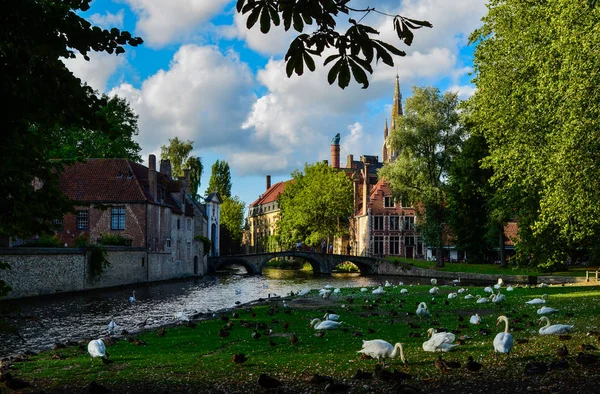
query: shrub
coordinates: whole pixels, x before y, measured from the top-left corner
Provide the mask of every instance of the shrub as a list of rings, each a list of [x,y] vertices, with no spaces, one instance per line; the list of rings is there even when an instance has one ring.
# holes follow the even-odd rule
[[[208,238],[202,235],[198,235],[194,237],[194,239],[202,242],[204,247],[203,248],[204,252],[203,256],[205,256],[210,252],[212,243],[211,242]]]
[[[105,233],[98,239],[98,244],[102,245],[123,246],[132,246],[132,240],[119,234]]]
[[[74,239],[74,243],[76,247],[81,248],[85,247],[88,243],[89,239],[88,235],[84,233],[82,233]]]
[[[90,281],[94,281],[98,279],[102,274],[106,267],[110,266],[110,263],[107,258],[107,253],[105,249],[102,245],[90,245],[86,247],[89,252],[88,267],[88,276]]]

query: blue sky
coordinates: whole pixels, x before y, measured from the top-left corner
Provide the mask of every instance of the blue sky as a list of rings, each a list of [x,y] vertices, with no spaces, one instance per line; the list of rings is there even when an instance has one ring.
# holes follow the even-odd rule
[[[403,97],[410,97],[411,86],[435,85],[443,91],[455,89],[464,100],[475,90],[470,81],[473,48],[467,46],[468,35],[479,26],[486,11],[485,0],[352,0],[350,5],[356,8],[374,7],[382,11],[430,21],[434,29],[417,30],[412,47],[407,47],[394,36],[391,18],[371,13],[362,21],[378,29],[381,38],[406,51],[407,57],[395,58],[396,68],[378,65],[370,79],[370,88],[363,90],[355,83],[344,90],[328,85],[326,78],[327,68],[317,66],[317,72],[286,78],[283,58],[294,33],[278,28],[265,35],[256,28],[246,30],[245,19],[235,12],[235,0],[93,0],[89,11],[83,14],[91,22],[104,28],[118,27],[144,39],[144,44],[121,55],[93,54],[89,63],[80,57],[64,62],[76,75],[98,91],[126,98],[139,116],[140,133],[137,137],[145,161],[151,152],[159,156],[160,147],[174,137],[194,141],[193,155],[200,156],[205,168],[199,193],[203,194],[210,175],[210,168],[216,160],[228,161],[232,174],[232,192],[248,205],[265,191],[265,176],[271,175],[272,183],[289,179],[291,171],[303,168],[304,164],[329,159],[329,143],[336,132],[341,134],[341,163],[345,164],[347,155],[381,155],[384,122],[390,117],[395,78],[398,73]],[[347,15],[337,20],[342,29],[347,23]],[[359,20],[362,15],[350,15]]]

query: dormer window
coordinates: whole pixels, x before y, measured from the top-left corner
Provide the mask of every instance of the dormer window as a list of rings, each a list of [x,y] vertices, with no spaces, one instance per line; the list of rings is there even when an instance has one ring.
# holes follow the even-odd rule
[[[392,196],[385,196],[384,199],[384,208],[394,208],[395,206],[395,202]]]

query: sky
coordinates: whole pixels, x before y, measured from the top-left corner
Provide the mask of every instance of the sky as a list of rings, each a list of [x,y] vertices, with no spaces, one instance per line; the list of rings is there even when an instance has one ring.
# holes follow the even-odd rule
[[[92,0],[90,9],[82,15],[95,25],[108,29],[116,27],[143,38],[144,44],[135,48],[126,46],[126,52],[117,56],[93,52],[87,62],[80,56],[65,61],[68,68],[78,77],[99,92],[126,98],[138,116],[139,135],[135,137],[141,148],[145,166],[150,153],[160,158],[160,147],[173,138],[194,141],[192,155],[201,157],[204,169],[198,194],[203,195],[211,174],[211,167],[218,159],[228,162],[231,170],[232,192],[248,205],[266,191],[266,175],[271,175],[272,184],[290,179],[292,171],[303,169],[305,164],[330,159],[330,142],[340,132],[341,165],[345,165],[347,156],[375,155],[381,157],[385,122],[390,120],[395,80],[398,74],[403,101],[411,96],[411,86],[436,86],[442,91],[456,91],[461,99],[467,99],[474,91],[471,79],[473,46],[468,46],[468,35],[482,24],[481,19],[486,12],[485,0],[352,0],[348,5],[358,9],[369,7],[391,14],[430,21],[434,28],[416,30],[413,43],[409,48],[399,41],[393,30],[392,18],[374,13],[368,15],[361,21],[379,30],[381,39],[408,53],[405,57],[394,57],[395,68],[381,63],[374,67],[368,90],[353,81],[345,90],[328,84],[326,76],[330,66],[322,67],[325,56],[316,60],[318,70],[287,78],[283,59],[295,32],[273,27],[267,35],[261,33],[257,25],[250,30],[246,29],[246,16],[240,16],[235,9],[236,0]],[[345,31],[349,17],[359,20],[363,14],[354,13],[337,18],[338,25]]]

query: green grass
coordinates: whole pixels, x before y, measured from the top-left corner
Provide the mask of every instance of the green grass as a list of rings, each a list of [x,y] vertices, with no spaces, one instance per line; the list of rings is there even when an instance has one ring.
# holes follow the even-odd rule
[[[14,375],[34,384],[35,389],[84,391],[92,380],[119,391],[126,387],[150,387],[172,391],[193,389],[197,392],[217,391],[246,393],[260,391],[255,379],[263,372],[280,379],[288,387],[306,383],[312,374],[330,375],[337,380],[350,380],[357,369],[372,371],[376,360],[361,360],[357,353],[364,339],[383,339],[391,343],[402,342],[409,364],[403,367],[399,360],[389,362],[391,369],[398,368],[414,376],[411,384],[432,388],[442,379],[432,363],[439,353],[426,353],[420,348],[430,326],[458,329],[458,324],[467,324],[456,336],[467,335],[473,337],[444,357],[465,363],[470,354],[484,364],[485,374],[504,379],[521,380],[525,363],[534,360],[552,360],[558,344],[556,336],[540,336],[537,332],[537,306],[526,305],[525,301],[545,293],[549,295],[547,304],[562,311],[550,318],[553,323],[575,324],[573,339],[566,343],[573,356],[577,353],[576,346],[582,343],[596,344],[596,338],[585,335],[590,329],[598,330],[597,308],[600,292],[599,287],[579,287],[517,288],[512,292],[504,292],[508,299],[503,305],[477,304],[472,300],[464,300],[462,295],[446,304],[447,294],[457,288],[442,286],[434,304],[428,291],[431,286],[410,286],[408,295],[400,295],[400,288],[385,287],[385,294],[378,296],[352,288],[344,288],[333,304],[312,309],[302,309],[290,300],[291,311],[288,315],[278,300],[266,305],[252,307],[256,317],[243,308],[238,309],[239,317],[234,318],[228,313],[234,326],[229,337],[220,338],[217,333],[226,323],[218,318],[200,322],[196,328],[182,327],[167,328],[167,334],[160,338],[154,330],[138,335],[148,345],[139,347],[122,339],[108,349],[114,364],[103,365],[97,359],[92,366],[87,352],[76,347],[41,353],[24,362],[15,364]],[[509,362],[494,359],[492,339],[502,329],[496,327],[496,317],[503,314],[509,316],[514,339],[529,339],[529,345],[515,345]],[[324,337],[317,337],[309,324],[311,318],[321,318],[328,309],[340,314],[347,330],[327,331]],[[391,383],[375,380],[354,387],[353,392],[380,392]],[[422,301],[427,302],[433,318],[421,321],[414,313],[417,303]],[[263,335],[257,340],[250,336],[256,323],[264,323],[274,331],[270,337]],[[484,318],[481,326],[469,326],[469,317],[476,312]],[[244,353],[249,359],[239,366],[231,361],[234,353]],[[469,372],[462,369],[453,372],[455,379],[471,379]],[[568,371],[553,371],[553,378],[567,377]],[[293,332],[299,339],[298,345],[292,345],[289,339]],[[480,327],[491,330],[491,335],[484,336],[479,333]],[[481,288],[472,288],[471,294],[484,294]],[[410,329],[408,322],[421,325],[420,329]],[[244,321],[253,323],[251,328],[241,327]],[[419,338],[410,337],[408,332],[420,334]],[[466,321],[459,323],[457,315],[462,315]],[[364,336],[354,336],[352,332],[361,332]],[[284,329],[284,322],[288,322],[290,328]],[[578,367],[570,355],[572,366]]]

